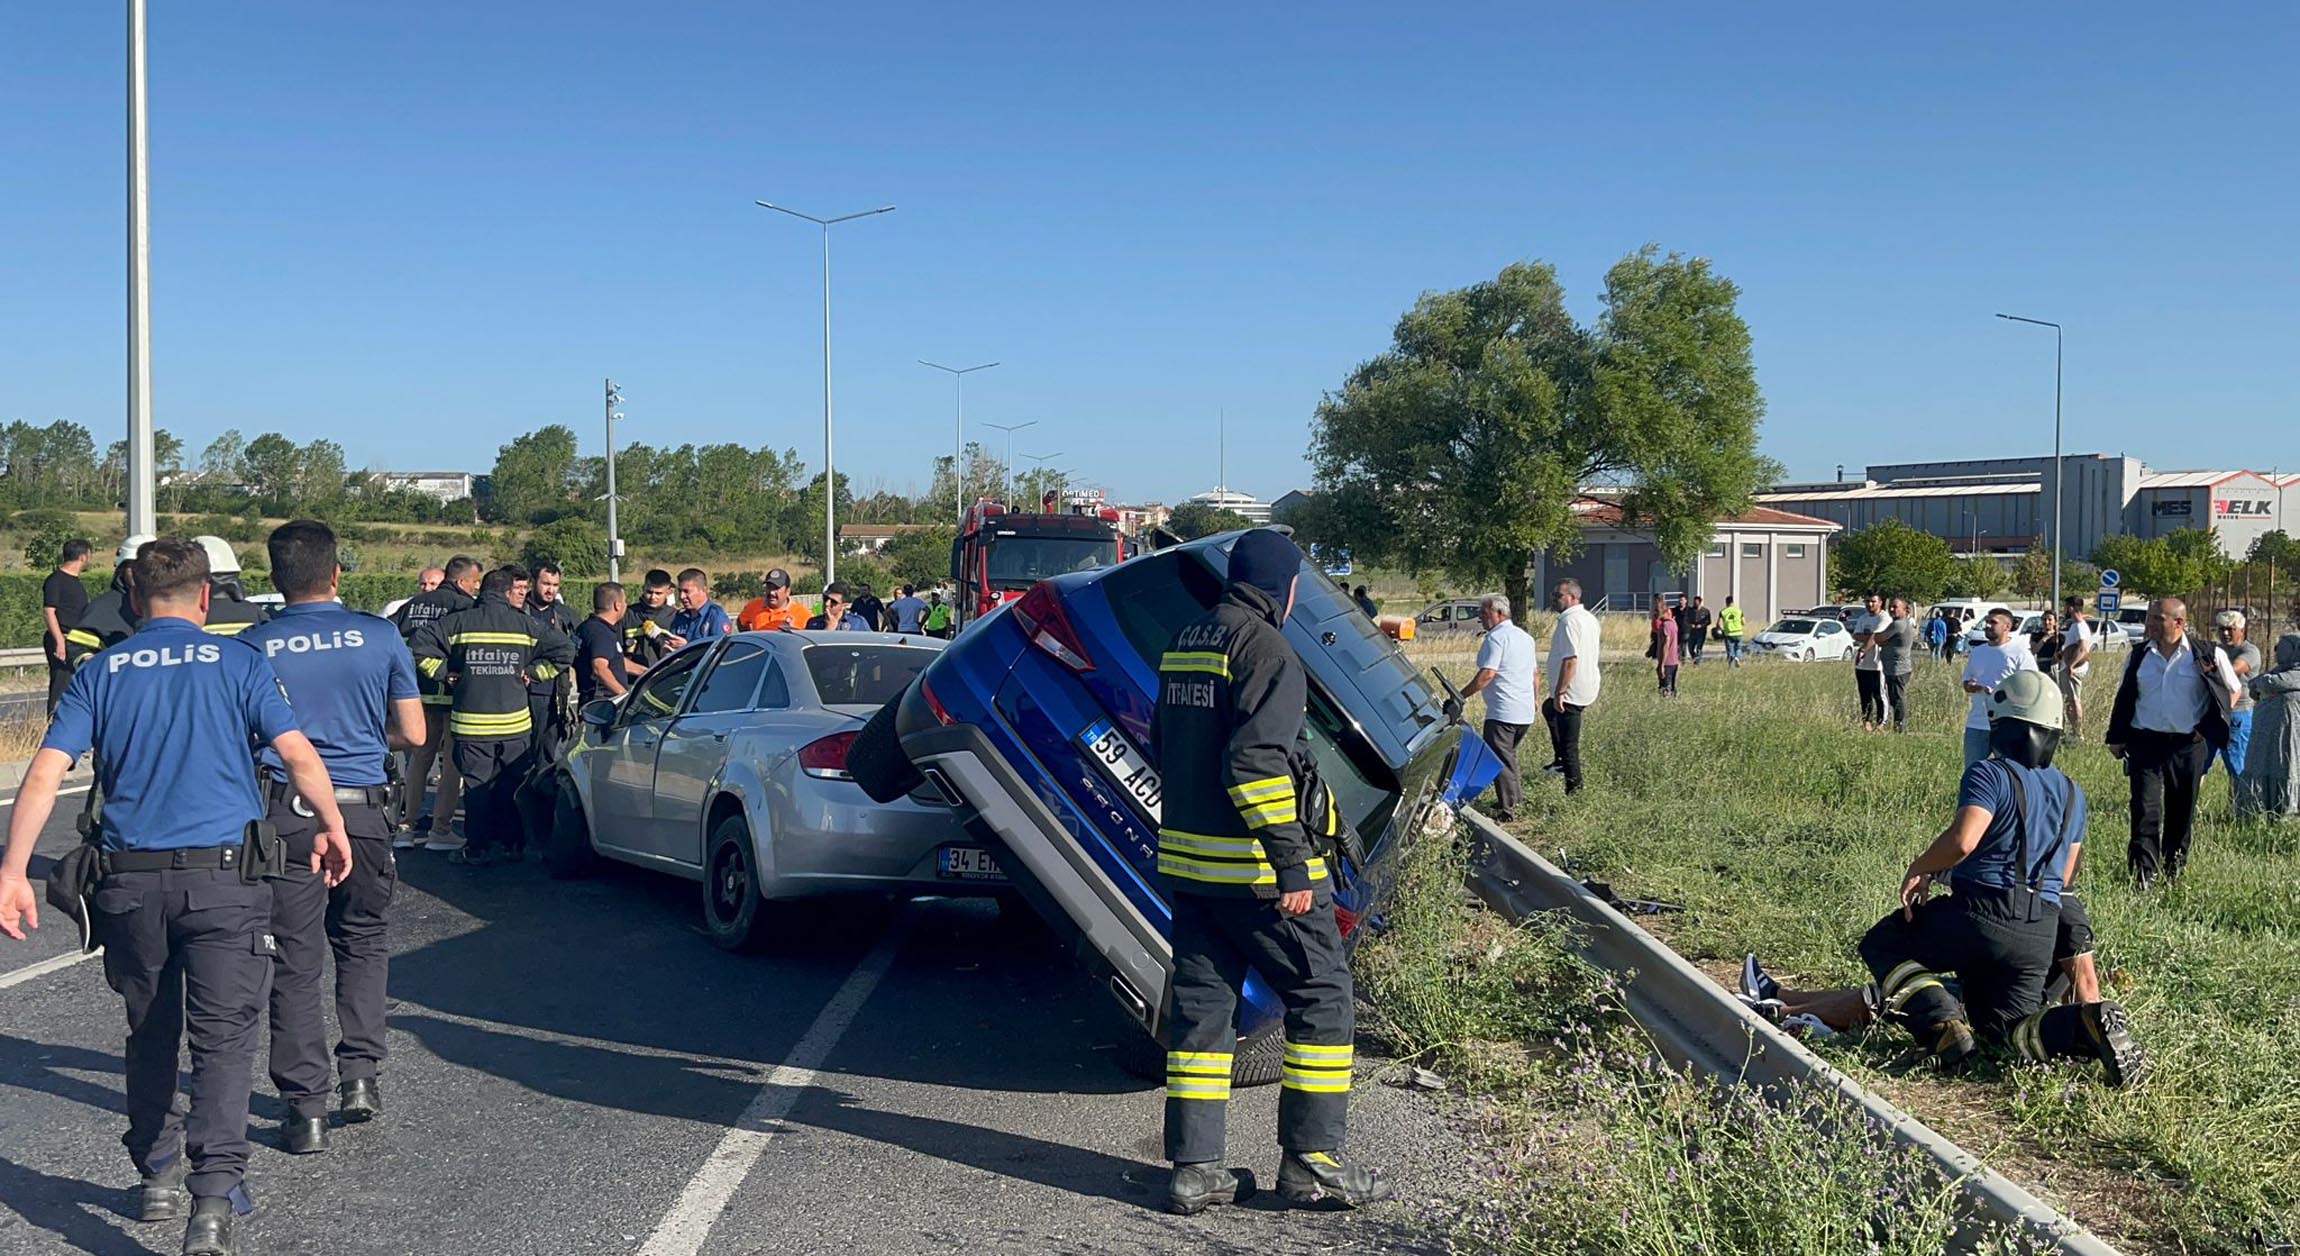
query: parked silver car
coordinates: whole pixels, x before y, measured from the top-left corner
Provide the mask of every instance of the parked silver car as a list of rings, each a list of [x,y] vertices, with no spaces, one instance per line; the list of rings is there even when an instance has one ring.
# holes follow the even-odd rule
[[[585,727],[562,772],[546,859],[555,876],[581,875],[601,856],[700,882],[703,922],[715,943],[732,950],[753,945],[771,928],[774,901],[848,893],[971,895],[996,893],[1008,884],[992,853],[968,839],[956,814],[930,791],[882,805],[871,801],[847,771],[846,752],[866,719],[904,690],[945,643],[922,637],[850,632],[755,632],[696,643],[664,659],[619,699],[594,701],[581,712]]]

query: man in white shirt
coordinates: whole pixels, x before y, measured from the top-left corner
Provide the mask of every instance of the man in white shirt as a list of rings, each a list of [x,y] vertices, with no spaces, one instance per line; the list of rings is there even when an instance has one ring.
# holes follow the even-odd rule
[[[2198,786],[2215,752],[2227,745],[2239,683],[2226,653],[2219,646],[2186,633],[2186,604],[2179,598],[2159,598],[2149,609],[2144,647],[2134,650],[2118,690],[2105,741],[2110,754],[2124,760],[2131,785],[2129,867],[2142,886],[2179,875],[2188,857]]]
[[[1511,621],[1512,606],[1507,596],[1495,595],[1482,599],[1479,618],[1486,631],[1477,659],[1477,673],[1461,693],[1464,698],[1482,693],[1485,697],[1484,739],[1500,759],[1504,769],[1495,782],[1498,820],[1511,821],[1523,795],[1523,782],[1515,750],[1535,718],[1539,688],[1535,645],[1529,634]]]
[[[1540,707],[1552,740],[1554,759],[1552,768],[1564,776],[1566,794],[1578,793],[1584,780],[1579,748],[1583,714],[1597,699],[1600,687],[1599,658],[1601,633],[1597,618],[1581,604],[1581,587],[1575,579],[1564,579],[1554,587],[1554,604],[1559,613],[1546,668],[1548,696]]]
[[[2066,624],[2055,668],[2055,678],[2064,697],[2065,737],[2075,741],[2079,735],[2083,709],[2081,697],[2083,683],[2089,672],[2089,661],[2097,642],[2097,635],[2087,617],[2088,607],[2081,595],[2064,598],[2064,620]]]
[[[1858,647],[1855,658],[1855,673],[1864,730],[1873,732],[1882,729],[1891,717],[1884,691],[1882,662],[1877,637],[1892,621],[1884,612],[1882,597],[1872,592],[1864,599],[1864,611],[1847,626]]]
[[[2017,671],[2038,671],[2037,663],[2025,640],[2015,632],[2015,622],[2011,611],[1999,607],[1988,612],[1983,625],[1986,641],[1971,648],[1963,673],[1962,689],[1972,697],[1963,739],[1964,764],[1968,767],[1987,758],[1990,752],[1987,700],[2005,678]]]

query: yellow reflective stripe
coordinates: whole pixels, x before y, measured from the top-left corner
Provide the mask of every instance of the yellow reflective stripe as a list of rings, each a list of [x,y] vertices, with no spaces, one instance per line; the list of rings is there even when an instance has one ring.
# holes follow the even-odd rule
[[[1896,1012],[1902,1009],[1909,1000],[1927,988],[1946,989],[1937,978],[1927,975],[1916,980],[1910,981],[1886,1000],[1887,1010]]]
[[[438,658],[424,658],[417,661],[416,665],[419,672],[427,678],[436,678],[443,668],[446,660]]]
[[[1350,1079],[1345,1075],[1337,1079],[1329,1079],[1312,1075],[1298,1075],[1294,1070],[1288,1069],[1283,1072],[1282,1088],[1311,1093],[1346,1094],[1351,1088]]]
[[[1923,974],[1926,969],[1919,963],[1913,960],[1902,962],[1889,971],[1879,988],[1882,993],[1889,996],[1897,990],[1901,984]]]
[[[420,701],[423,705],[432,706],[452,706],[453,700],[452,695],[436,694],[425,694],[420,696]]]
[[[1217,651],[1191,652],[1165,652],[1160,659],[1160,671],[1205,673],[1220,676],[1226,679],[1230,676],[1227,654]]]
[[[531,633],[474,631],[453,634],[448,639],[448,645],[491,644],[533,646],[538,639]]]
[[[1354,1057],[1354,1046],[1350,1044],[1335,1045],[1297,1044],[1289,1041],[1284,1044],[1284,1057],[1287,1061],[1316,1065],[1336,1062],[1349,1063]]]
[[[483,738],[516,735],[530,731],[533,725],[531,715],[524,709],[518,712],[506,715],[452,712],[449,718],[449,732]]]
[[[214,635],[234,636],[255,625],[244,622],[231,622],[227,623],[211,623],[204,625],[206,633]]]
[[[1266,861],[1250,865],[1239,863],[1218,863],[1195,859],[1161,850],[1157,867],[1161,873],[1188,879],[1212,883],[1254,885],[1276,884],[1276,869]],[[1324,859],[1314,857],[1306,862],[1310,881],[1324,880],[1328,875]]]
[[[548,680],[554,678],[558,673],[557,665],[547,662],[536,662],[531,665],[530,671],[534,679],[541,680]]]
[[[2027,1017],[2015,1026],[2011,1036],[2020,1055],[2029,1060],[2042,1062],[2049,1058],[2041,1039],[2041,1023],[2045,1014],[2041,1012]]]
[[[505,723],[528,720],[531,714],[527,708],[522,707],[513,711],[495,712],[458,711],[456,719],[470,723]]]
[[[1266,801],[1282,796],[1291,798],[1295,792],[1291,777],[1277,776],[1242,783],[1231,786],[1228,792],[1233,801],[1242,804]]]
[[[1251,837],[1230,837],[1194,834],[1175,830],[1160,829],[1159,834],[1160,848],[1171,848],[1186,853],[1260,860],[1265,856],[1259,839]]]
[[[102,639],[95,634],[75,628],[66,632],[65,636],[68,643],[75,644],[92,649],[100,649],[104,646]]]
[[[1166,1096],[1171,1099],[1210,1101],[1226,1101],[1230,1096],[1230,1086],[1227,1080],[1217,1081],[1212,1080],[1183,1082],[1170,1080],[1166,1087]]]
[[[1295,822],[1298,817],[1297,802],[1290,797],[1283,800],[1240,809],[1240,814],[1249,827],[1262,828]]]
[[[1217,1064],[1228,1068],[1234,1060],[1234,1054],[1227,1052],[1187,1052],[1171,1051],[1166,1054],[1167,1063],[1170,1068],[1177,1064]]]

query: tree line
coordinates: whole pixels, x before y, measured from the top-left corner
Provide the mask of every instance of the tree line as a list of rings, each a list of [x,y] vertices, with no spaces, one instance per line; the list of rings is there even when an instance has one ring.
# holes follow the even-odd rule
[[[1893,519],[1889,519],[1839,540],[1831,549],[1831,573],[1838,592],[1850,596],[1875,591],[1901,594],[1920,604],[1946,597],[1991,599],[2016,594],[2032,601],[2051,595],[2051,553],[2042,547],[2030,549],[2011,571],[1987,556],[1956,557],[1947,541]],[[2105,537],[2086,558],[2063,556],[2062,591],[2083,595],[2099,588],[2102,569],[2117,571],[2123,589],[2136,596],[2187,596],[2226,584],[2247,567],[2257,570],[2265,587],[2269,575],[2288,584],[2300,583],[2300,544],[2279,529],[2258,537],[2241,560],[2224,554],[2215,530],[2182,528],[2151,539],[2121,534]]]

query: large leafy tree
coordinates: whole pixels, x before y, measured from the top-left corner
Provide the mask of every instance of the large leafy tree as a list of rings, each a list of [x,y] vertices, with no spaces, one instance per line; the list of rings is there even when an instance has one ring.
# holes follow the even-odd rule
[[[1830,549],[1831,574],[1839,594],[1850,597],[1871,593],[1904,596],[1919,604],[1937,600],[1958,574],[1958,564],[1946,541],[1915,529],[1898,519],[1889,519],[1843,538]]]
[[[2191,595],[2224,578],[2233,564],[2220,550],[2216,535],[2209,530],[2183,528],[2152,539],[2121,535],[2103,538],[2092,558],[2097,565],[2118,571],[2125,589],[2155,597]]]
[[[1206,502],[1187,501],[1171,510],[1166,527],[1185,540],[1253,527],[1251,521],[1235,511]]]
[[[1316,522],[1320,538],[1367,560],[1447,573],[1464,584],[1501,584],[1523,616],[1532,563],[1544,549],[1570,555],[1582,543],[1575,499],[1593,486],[1618,490],[1624,512],[1653,534],[1665,561],[1684,567],[1700,552],[1717,517],[1746,510],[1750,494],[1778,470],[1755,450],[1763,406],[1754,376],[1749,331],[1735,310],[1737,289],[1708,263],[1648,248],[1621,260],[1607,275],[1603,314],[1594,327],[1583,328],[1567,312],[1553,266],[1513,263],[1491,281],[1422,297],[1395,327],[1392,348],[1357,368],[1317,409],[1310,455],[1321,500]]]
[[[522,435],[499,449],[492,479],[491,517],[503,522],[544,522],[573,511],[577,443],[575,433],[565,425],[552,424]]]

